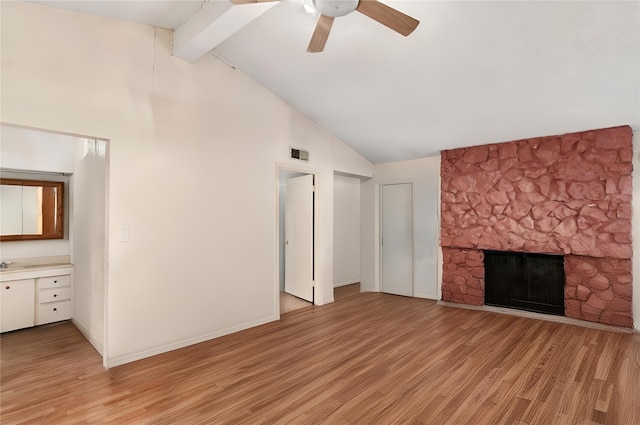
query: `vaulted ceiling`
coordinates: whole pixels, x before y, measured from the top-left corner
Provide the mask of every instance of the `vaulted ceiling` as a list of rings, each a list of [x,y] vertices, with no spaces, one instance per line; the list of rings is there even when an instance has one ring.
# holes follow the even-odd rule
[[[374,163],[430,156],[444,149],[623,125],[640,130],[640,2],[636,1],[388,1],[384,3],[421,21],[418,28],[406,38],[358,12],[336,18],[323,53],[305,52],[318,17],[303,13],[303,0],[286,0],[265,4],[230,5],[227,0],[193,1],[146,1],[33,1],[47,5],[175,30],[174,54],[192,61],[209,52],[239,70],[311,118]]]

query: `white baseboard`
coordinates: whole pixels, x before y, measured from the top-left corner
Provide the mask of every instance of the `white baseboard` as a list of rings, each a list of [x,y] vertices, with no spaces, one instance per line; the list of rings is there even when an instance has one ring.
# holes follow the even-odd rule
[[[254,322],[247,323],[220,331],[172,343],[131,354],[109,358],[106,367],[109,368],[121,365],[171,351],[217,338],[254,327],[278,320],[278,316],[271,316]]]
[[[345,286],[353,284],[360,283],[360,281],[359,280],[355,280],[353,281],[348,281],[336,283],[333,284],[334,288],[338,287]]]
[[[432,300],[436,300],[437,302],[437,296],[430,295],[418,293],[414,293],[414,297],[417,298],[427,299]]]
[[[78,322],[74,319],[71,320],[74,325],[83,335],[96,350],[101,356],[104,356],[103,351],[103,346],[102,342],[96,338],[84,327]]]

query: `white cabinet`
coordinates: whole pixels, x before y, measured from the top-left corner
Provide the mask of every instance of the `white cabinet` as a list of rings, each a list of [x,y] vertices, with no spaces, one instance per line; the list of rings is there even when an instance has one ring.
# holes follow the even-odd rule
[[[71,319],[71,275],[58,275],[38,278],[37,281],[38,294],[37,292],[36,319],[36,325]]]
[[[0,332],[4,332],[70,319],[71,315],[71,299],[72,291],[71,266],[63,267],[34,267],[0,272]]]
[[[34,326],[35,310],[34,300],[35,294],[35,279],[22,279],[2,282],[0,294],[0,332],[5,332],[19,329]]]

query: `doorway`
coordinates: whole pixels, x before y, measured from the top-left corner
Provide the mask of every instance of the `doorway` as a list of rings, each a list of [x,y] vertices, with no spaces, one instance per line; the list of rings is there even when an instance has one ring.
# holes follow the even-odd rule
[[[413,183],[400,183],[397,184],[380,185],[380,210],[381,236],[380,243],[381,291],[386,293],[413,297]]]
[[[107,140],[91,137],[85,137],[2,123],[0,130],[3,142],[1,152],[5,171],[13,170],[33,177],[38,180],[65,180],[65,238],[53,241],[27,241],[23,243],[3,246],[3,257],[20,260],[55,258],[73,264],[71,304],[72,308],[71,317],[74,325],[103,357],[103,365],[107,365],[106,321],[108,245],[107,234],[108,186],[108,154],[109,144]],[[53,174],[65,177],[54,178]]]
[[[313,305],[314,299],[314,280],[315,256],[314,247],[315,237],[314,232],[315,212],[314,175],[298,171],[280,170],[279,175],[279,281],[280,315],[288,312]]]

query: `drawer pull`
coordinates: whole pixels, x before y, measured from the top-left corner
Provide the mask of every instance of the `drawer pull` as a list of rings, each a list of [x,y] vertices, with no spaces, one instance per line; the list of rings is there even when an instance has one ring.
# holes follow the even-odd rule
[[[6,286],[5,289],[7,289],[7,290],[11,288],[10,286]]]
[[[57,311],[57,308],[53,308],[53,311]]]
[[[57,280],[54,280],[54,283],[57,283]]]
[[[57,298],[57,294],[53,294],[54,299],[56,296]]]

